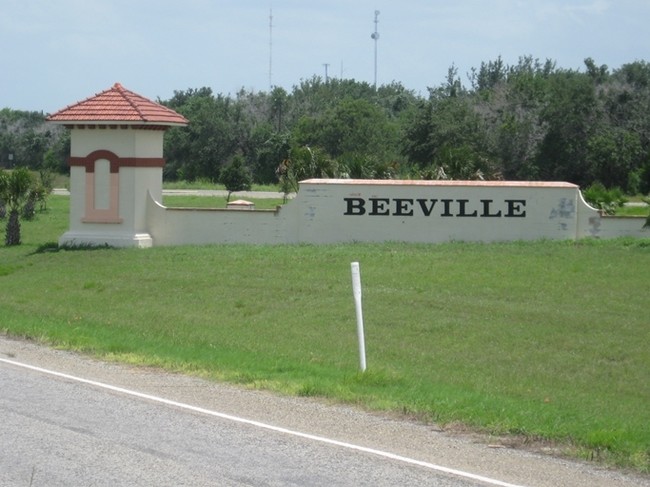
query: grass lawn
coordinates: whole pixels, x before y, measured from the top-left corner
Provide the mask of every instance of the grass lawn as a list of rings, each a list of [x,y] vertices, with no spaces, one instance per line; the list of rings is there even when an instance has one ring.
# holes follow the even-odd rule
[[[203,190],[207,189],[212,190],[225,190],[225,186],[220,183],[214,183],[208,180],[203,179],[199,179],[194,181],[164,181],[163,186],[164,189],[196,189]],[[268,184],[264,185],[260,184],[253,184],[250,191],[265,191],[276,192],[280,191],[278,184]]]
[[[0,249],[0,332],[129,363],[152,365],[288,394],[325,397],[374,409],[393,411],[444,425],[462,424],[492,434],[555,442],[567,453],[644,472],[650,472],[650,319],[649,304],[650,239],[601,241],[423,245],[417,244],[280,245],[276,246],[226,245],[133,249],[59,250],[50,245],[67,229],[68,197],[52,196],[48,211],[23,224],[23,246]],[[361,262],[368,371],[359,374],[354,305],[351,291],[350,262]]]
[[[650,209],[648,206],[638,205],[634,205],[632,206],[625,206],[617,209],[616,214],[618,216],[630,216],[647,217],[650,213]]]
[[[163,205],[175,208],[226,208],[227,204],[226,197],[218,196],[181,195],[163,195]],[[254,200],[256,209],[274,209],[278,206],[283,204],[283,198],[262,198]],[[236,193],[231,197],[231,201],[241,199],[252,200],[249,198],[239,198]]]

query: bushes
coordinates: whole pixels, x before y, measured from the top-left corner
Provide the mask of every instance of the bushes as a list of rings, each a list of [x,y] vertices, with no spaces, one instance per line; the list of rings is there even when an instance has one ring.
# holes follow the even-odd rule
[[[228,192],[227,201],[229,201],[232,193],[240,191],[249,190],[251,187],[252,181],[252,177],[249,170],[245,166],[243,158],[241,155],[236,155],[231,162],[222,169],[220,177],[220,182],[224,184]]]
[[[617,209],[623,206],[627,201],[621,189],[617,187],[608,190],[602,183],[596,182],[583,191],[583,195],[586,201],[591,205],[601,210],[608,215],[614,215]]]
[[[46,188],[47,181],[38,182],[27,168],[23,167],[10,171],[0,171],[0,220],[8,216],[5,232],[5,244],[8,246],[21,244],[20,225],[20,217],[29,220],[34,217],[37,203],[39,202],[42,210],[45,206],[45,200],[51,189]]]

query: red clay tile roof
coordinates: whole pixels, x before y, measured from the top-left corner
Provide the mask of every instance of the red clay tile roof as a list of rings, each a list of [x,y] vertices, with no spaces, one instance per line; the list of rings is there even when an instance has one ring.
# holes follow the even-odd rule
[[[172,110],[126,89],[117,82],[113,87],[77,103],[69,106],[49,116],[47,120],[52,122],[69,123],[75,122],[112,123],[122,124],[127,123],[159,125],[187,125],[189,120]]]

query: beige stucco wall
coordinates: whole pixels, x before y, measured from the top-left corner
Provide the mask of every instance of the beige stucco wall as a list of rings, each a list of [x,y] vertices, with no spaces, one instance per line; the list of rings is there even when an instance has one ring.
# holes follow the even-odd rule
[[[592,236],[602,238],[626,235],[650,236],[647,230],[642,230],[643,219],[627,219],[623,222],[601,216],[596,210],[585,203],[577,186],[568,183],[478,182],[308,180],[302,182],[297,197],[276,211],[256,211],[189,209],[167,209],[151,196],[147,209],[148,233],[152,235],[154,245],[208,244],[213,243],[245,243],[266,244],[289,243],[381,242],[388,241],[422,242],[473,241],[489,242],[515,240],[556,239],[574,239]]]
[[[63,245],[103,245],[148,247],[152,245],[152,238],[147,232],[147,194],[151,193],[159,202],[162,197],[162,167],[120,167],[118,173],[110,174],[107,169],[108,161],[104,159],[97,159],[94,173],[88,173],[84,167],[74,165],[70,169],[70,219],[69,230],[60,238],[59,243]],[[127,126],[119,126],[111,128],[102,125],[94,128],[72,128],[71,133],[71,157],[86,157],[98,150],[110,151],[120,158],[161,158],[163,150],[163,130],[142,130]],[[113,202],[117,207],[115,218],[109,217],[102,223],[101,213],[110,202],[112,194],[116,194],[117,201]],[[94,202],[94,209],[89,209],[88,199]]]
[[[82,129],[76,128],[71,129],[71,156],[84,157],[96,150],[101,149],[109,150],[120,157],[162,157],[164,130],[141,130],[126,126],[118,126],[118,128],[109,128],[100,125],[93,129],[87,128]]]
[[[644,228],[645,218],[639,217],[598,216],[590,219],[588,226],[582,228],[578,238],[583,238],[590,237],[604,239],[623,237],[627,237],[650,238],[650,228]]]
[[[76,230],[82,225],[83,210],[85,207],[85,191],[86,187],[85,174],[85,169],[81,167],[70,167],[70,178],[69,182],[70,186],[70,199],[69,222],[69,230]]]
[[[290,203],[276,210],[258,210],[244,211],[236,209],[170,209],[164,207],[151,196],[148,201],[148,233],[152,236],[154,245],[170,245],[226,243],[280,244],[297,242],[296,231],[298,217],[296,213],[297,206]]]
[[[109,173],[106,167],[107,161],[99,159],[95,163],[93,172],[82,166],[71,166],[70,229],[60,239],[60,244],[85,245],[137,246],[227,243],[252,243],[256,244],[362,242],[396,241],[434,243],[452,241],[480,241],[484,242],[545,239],[607,238],[627,235],[650,236],[641,219],[619,219],[603,217],[585,202],[577,185],[560,182],[340,180],[303,180],[296,198],[276,210],[241,211],[234,209],[169,209],[162,206],[162,167],[120,165],[118,173]],[[87,158],[97,150],[109,151],[119,158],[162,158],[163,131],[118,128],[72,129],[72,157]]]
[[[528,240],[543,238],[558,239],[571,239],[576,237],[577,186],[566,183],[541,183],[523,184],[515,182],[388,181],[310,180],[302,183],[296,202],[300,205],[301,218],[299,232],[300,240],[315,243],[363,241],[376,242],[395,240],[417,242]]]
[[[120,215],[124,220],[124,227],[131,229],[136,233],[142,233],[146,232],[149,225],[147,221],[147,197],[148,191],[158,201],[162,201],[162,168],[140,168],[122,167],[120,170]]]

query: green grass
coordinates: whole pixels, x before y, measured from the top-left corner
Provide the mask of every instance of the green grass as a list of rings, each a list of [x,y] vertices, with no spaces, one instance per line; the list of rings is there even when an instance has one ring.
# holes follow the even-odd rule
[[[163,204],[168,207],[181,208],[226,208],[227,204],[226,197],[216,196],[180,195],[163,195]],[[256,209],[274,209],[278,206],[284,203],[282,198],[239,198],[236,193],[231,197],[231,201],[238,199],[245,199],[254,202]]]
[[[602,241],[423,245],[388,243],[384,244],[247,246],[243,245],[188,246],[146,249],[55,250],[51,244],[67,229],[67,197],[51,197],[48,211],[23,224],[24,245],[0,250],[0,332],[34,338],[49,344],[135,364],[146,364],[289,394],[324,397],[369,408],[397,412],[446,425],[463,424],[487,433],[558,442],[570,454],[650,472],[650,320],[648,310],[648,272],[650,265],[649,239]],[[359,374],[350,267],[352,260],[361,262],[368,371]]]
[[[203,179],[192,181],[166,181],[162,184],[164,189],[191,189],[214,190],[225,190],[225,186],[222,184]],[[252,191],[265,191],[276,192],[280,191],[278,184],[270,184],[266,185],[258,184],[253,184],[251,190]]]
[[[640,206],[626,206],[616,209],[616,216],[628,216],[647,217],[650,213],[650,209],[648,206],[644,206],[638,205]]]
[[[201,179],[194,181],[163,181],[163,189],[186,189],[209,190],[225,190],[225,186],[222,184],[203,179]],[[65,174],[59,174],[55,175],[54,188],[69,188],[69,175]],[[278,184],[253,184],[251,191],[263,191],[276,192],[280,191]]]

